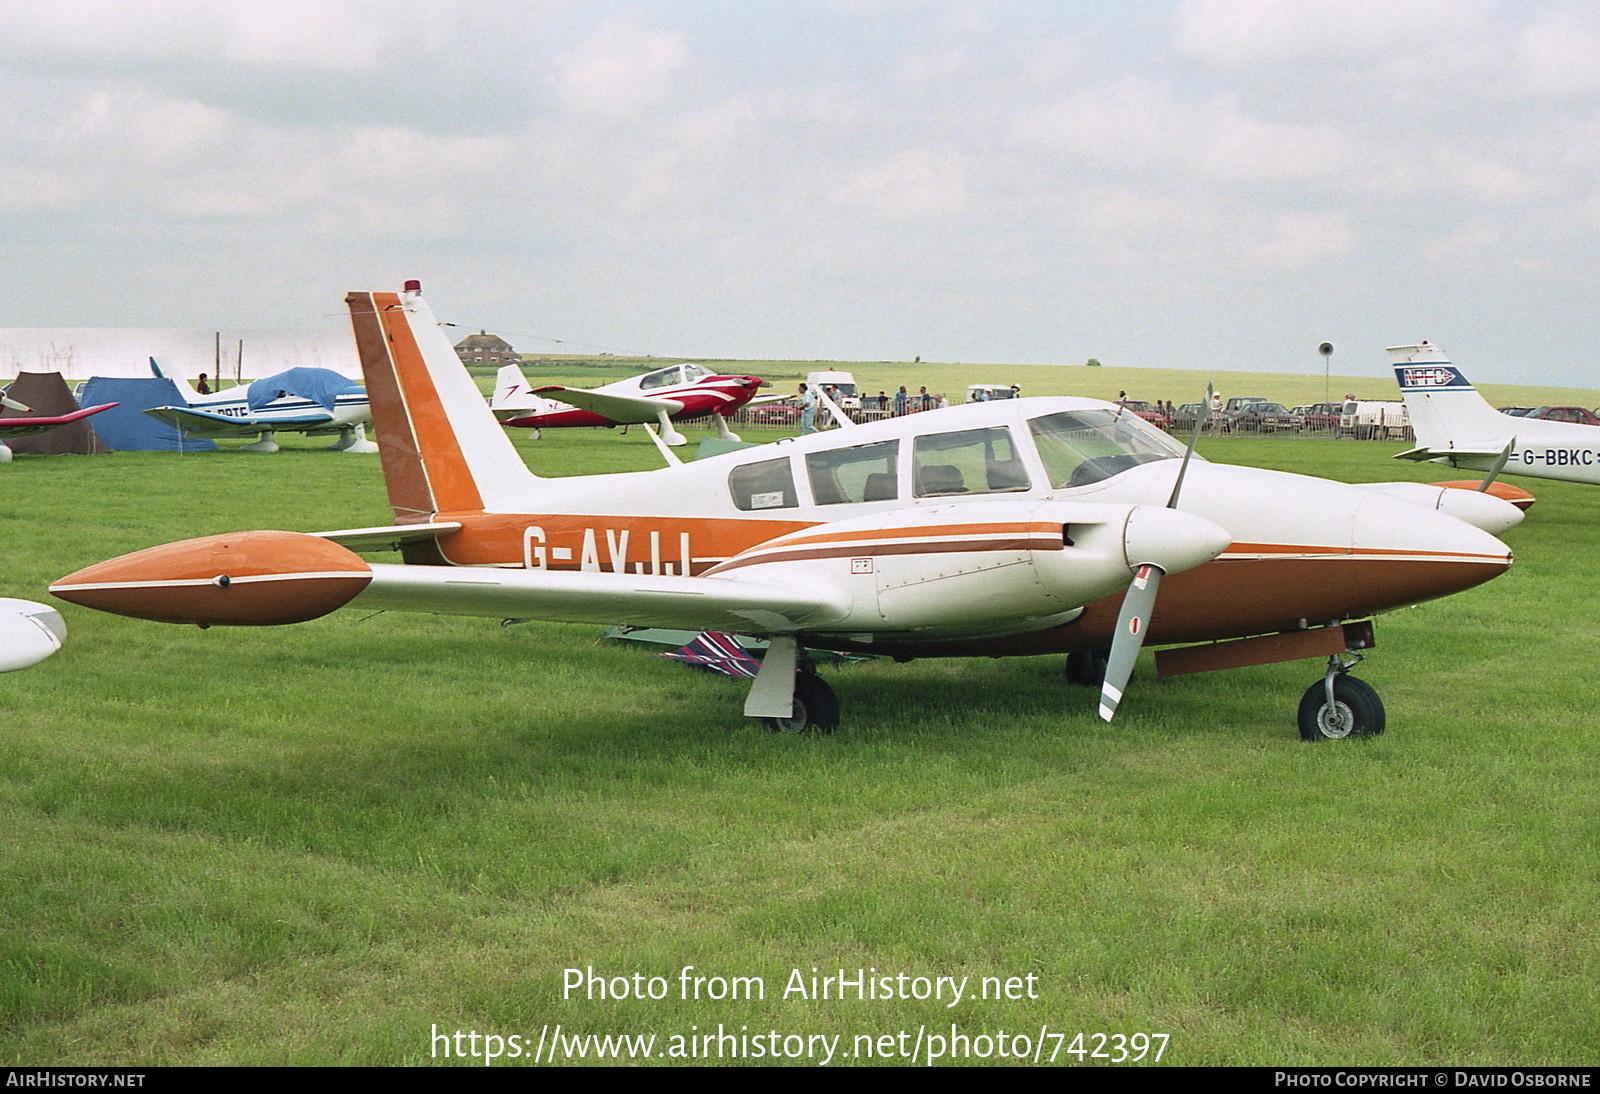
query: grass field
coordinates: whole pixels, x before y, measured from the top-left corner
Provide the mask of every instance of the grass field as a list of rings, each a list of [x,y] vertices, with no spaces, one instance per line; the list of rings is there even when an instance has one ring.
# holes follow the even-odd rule
[[[594,628],[345,612],[297,628],[203,630],[140,623],[65,606],[70,644],[48,663],[0,679],[0,1054],[8,1064],[408,1064],[435,1061],[433,1031],[519,1036],[656,1033],[658,1055],[691,1031],[836,1036],[843,1055],[865,1034],[1026,1035],[1049,1057],[1055,1033],[1168,1034],[1163,1064],[1595,1064],[1600,1057],[1599,836],[1591,667],[1600,661],[1593,596],[1600,489],[1518,479],[1541,499],[1508,539],[1519,555],[1511,573],[1473,592],[1378,619],[1378,648],[1360,671],[1388,703],[1389,733],[1370,741],[1305,746],[1294,733],[1294,703],[1321,669],[1311,661],[1155,681],[1146,656],[1114,726],[1099,722],[1089,693],[1062,684],[1059,659],[854,664],[830,671],[845,723],[831,738],[771,736],[740,717],[742,686],[599,640]],[[177,538],[249,527],[336,528],[389,522],[376,461],[288,443],[281,453],[22,458],[0,472],[6,560],[0,594],[42,599],[47,582],[94,560]],[[929,976],[1031,978],[1035,998],[943,1001],[784,998],[792,970]],[[1449,477],[1386,458],[1398,444],[1219,438],[1202,449],[1211,458],[1358,480]],[[574,430],[520,446],[541,474],[656,466],[646,437]],[[563,969],[589,967],[606,977],[663,977],[663,1000],[563,998]],[[763,978],[764,1000],[682,1000],[679,975],[690,964],[698,975]]]

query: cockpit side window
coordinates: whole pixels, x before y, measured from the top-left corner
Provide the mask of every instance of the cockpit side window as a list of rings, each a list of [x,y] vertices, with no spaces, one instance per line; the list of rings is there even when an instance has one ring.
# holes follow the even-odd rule
[[[927,497],[1024,490],[1030,487],[1029,477],[1007,427],[999,426],[918,436],[914,442],[914,489],[916,497]]]
[[[685,363],[682,367],[682,379],[686,384],[714,375],[712,371],[704,367],[689,363]]]
[[[1171,438],[1132,414],[1110,410],[1092,410],[1068,411],[1031,419],[1029,425],[1040,456],[1055,488],[1083,486],[1106,479],[1140,464],[1183,457],[1185,449]]]
[[[789,459],[784,458],[742,465],[733,469],[729,476],[729,490],[735,506],[742,511],[750,511],[794,507],[797,503],[796,489]]]
[[[809,453],[806,457],[807,472],[815,504],[821,505],[871,501],[894,500],[898,495],[897,471],[898,441],[887,441],[862,446]]]
[[[676,365],[647,374],[641,378],[639,385],[640,390],[651,390],[671,386],[679,382],[682,367]]]

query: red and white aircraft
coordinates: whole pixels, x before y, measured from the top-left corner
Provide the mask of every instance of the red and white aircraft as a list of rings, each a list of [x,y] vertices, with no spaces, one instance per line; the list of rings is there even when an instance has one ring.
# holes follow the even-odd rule
[[[501,367],[490,405],[496,419],[504,426],[531,428],[587,427],[658,423],[665,443],[675,446],[686,444],[686,438],[673,427],[673,421],[711,416],[722,439],[739,440],[728,428],[726,418],[753,399],[763,382],[759,377],[720,375],[690,362],[669,366],[592,390],[559,386],[531,387],[516,365]]]
[[[545,479],[526,469],[411,281],[402,293],[358,292],[347,297],[372,405],[395,526],[313,534],[262,530],[190,540],[125,555],[60,578],[50,591],[77,604],[155,621],[258,626],[311,620],[341,606],[737,632],[771,640],[744,709],[777,730],[832,729],[839,704],[802,655],[805,648],[869,651],[900,659],[1068,653],[1069,678],[1101,686],[1101,716],[1115,713],[1143,642],[1190,645],[1156,654],[1163,675],[1318,656],[1327,664],[1299,704],[1301,735],[1314,740],[1380,733],[1385,717],[1375,691],[1346,672],[1372,643],[1371,614],[1468,589],[1507,571],[1512,554],[1495,536],[1426,503],[1323,479],[1208,463],[1114,404],[1079,398],[1033,398],[970,404],[755,446],[655,471]],[[1516,508],[1493,497],[1446,489],[1495,527],[1516,522]],[[406,564],[369,564],[350,550],[397,547]]]
[[[14,455],[3,439],[10,436],[20,436],[43,432],[76,422],[117,406],[114,402],[81,409],[67,414],[50,416],[30,414],[30,407],[0,394],[0,406],[20,413],[16,416],[0,417],[0,463],[10,462]]]

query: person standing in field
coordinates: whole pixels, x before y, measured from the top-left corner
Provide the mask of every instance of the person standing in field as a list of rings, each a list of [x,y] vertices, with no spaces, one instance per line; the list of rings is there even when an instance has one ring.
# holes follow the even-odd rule
[[[800,423],[800,436],[816,432],[814,421],[817,402],[815,394],[811,391],[806,383],[802,382],[799,386],[799,396],[801,404]]]
[[[899,388],[894,397],[894,412],[895,416],[903,416],[906,411],[907,394],[906,387],[902,385]]]

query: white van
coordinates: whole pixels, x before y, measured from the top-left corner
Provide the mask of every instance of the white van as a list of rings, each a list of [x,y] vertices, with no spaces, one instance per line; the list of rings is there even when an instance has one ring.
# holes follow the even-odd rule
[[[1404,403],[1397,400],[1346,400],[1340,418],[1340,433],[1359,439],[1382,439],[1397,440],[1410,439],[1410,422]]]
[[[1009,399],[1016,397],[1018,393],[1011,385],[987,384],[974,384],[968,386],[966,390],[966,402],[971,403],[976,402]]]
[[[861,409],[861,401],[853,375],[846,371],[829,370],[809,373],[804,380],[812,390],[828,387],[834,388],[833,398],[840,408],[847,411],[855,411]]]

